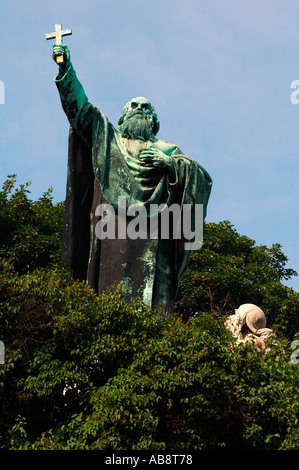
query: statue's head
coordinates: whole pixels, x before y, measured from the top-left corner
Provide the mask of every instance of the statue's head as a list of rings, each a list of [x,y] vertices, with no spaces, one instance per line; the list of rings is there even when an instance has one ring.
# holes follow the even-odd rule
[[[153,106],[145,97],[136,97],[128,102],[124,107],[118,122],[119,129],[124,137],[145,140],[151,140],[158,132],[160,126],[158,118]]]

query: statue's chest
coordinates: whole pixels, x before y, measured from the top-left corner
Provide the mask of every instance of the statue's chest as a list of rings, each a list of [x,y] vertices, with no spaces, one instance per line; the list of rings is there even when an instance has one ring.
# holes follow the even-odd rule
[[[138,159],[140,154],[143,149],[148,148],[151,144],[152,146],[152,142],[148,141],[144,141],[129,139],[123,139],[122,143],[128,155],[136,159]]]
[[[123,147],[125,151],[124,157],[127,165],[136,182],[143,188],[155,188],[159,181],[161,177],[161,170],[153,166],[143,165],[139,157],[143,149],[148,148],[154,144],[150,141],[144,141],[124,139],[122,141]]]

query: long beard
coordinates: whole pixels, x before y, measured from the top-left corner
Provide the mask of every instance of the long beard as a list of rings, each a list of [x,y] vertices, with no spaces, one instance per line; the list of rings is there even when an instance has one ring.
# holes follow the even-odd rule
[[[154,136],[152,130],[151,122],[142,116],[136,115],[129,118],[125,119],[121,127],[121,133],[123,137],[130,139],[135,139],[145,141],[149,140],[153,140]]]

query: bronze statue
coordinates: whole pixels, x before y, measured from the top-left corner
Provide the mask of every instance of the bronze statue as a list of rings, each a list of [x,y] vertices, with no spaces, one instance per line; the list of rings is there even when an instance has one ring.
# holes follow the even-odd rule
[[[74,277],[86,281],[99,295],[115,282],[121,283],[128,297],[141,297],[147,304],[163,309],[170,305],[175,298],[179,284],[191,252],[185,247],[186,237],[177,238],[172,231],[167,239],[161,236],[161,227],[159,222],[158,236],[132,239],[128,237],[100,238],[96,235],[97,221],[106,214],[96,210],[101,205],[109,205],[115,209],[114,216],[118,224],[129,224],[132,220],[132,215],[124,217],[124,212],[120,210],[119,197],[125,202],[125,206],[147,209],[153,206],[158,207],[159,216],[165,207],[189,205],[192,209],[191,224],[194,229],[194,206],[202,205],[204,218],[212,184],[212,180],[206,170],[194,160],[184,155],[176,145],[157,139],[156,135],[160,124],[153,106],[146,98],[138,97],[128,102],[124,107],[118,122],[120,132],[115,129],[106,116],[89,102],[73,68],[68,47],[63,44],[54,44],[52,57],[63,56],[55,82],[58,88],[63,108],[70,123],[67,188],[63,242],[63,258],[72,268]],[[147,211],[147,218],[153,217],[153,212]]]

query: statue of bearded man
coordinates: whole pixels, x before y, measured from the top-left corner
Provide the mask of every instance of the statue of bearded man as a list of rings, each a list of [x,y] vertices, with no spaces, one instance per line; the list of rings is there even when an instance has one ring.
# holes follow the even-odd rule
[[[175,145],[156,138],[160,124],[153,106],[146,98],[138,97],[128,102],[124,107],[118,123],[120,132],[108,121],[107,117],[89,102],[73,68],[68,47],[64,44],[53,46],[53,60],[58,55],[64,55],[64,63],[60,67],[55,80],[63,107],[70,124],[67,187],[62,259],[72,267],[74,279],[85,280],[99,295],[115,283],[122,284],[128,300],[133,297],[140,297],[145,303],[165,311],[174,300],[190,254],[186,248],[184,234],[179,238],[170,230],[169,238],[162,237],[159,221],[157,236],[133,238],[120,236],[99,238],[96,233],[97,224],[105,215],[96,208],[108,205],[114,208],[116,226],[127,225],[132,221],[132,215],[124,217],[124,211],[120,210],[119,201],[120,196],[126,207],[146,208],[147,217],[154,217],[149,207],[158,207],[160,214],[165,207],[189,205],[193,208],[202,204],[204,217],[212,185],[211,177],[202,166],[186,155]],[[194,217],[191,213],[191,230],[194,225]]]

